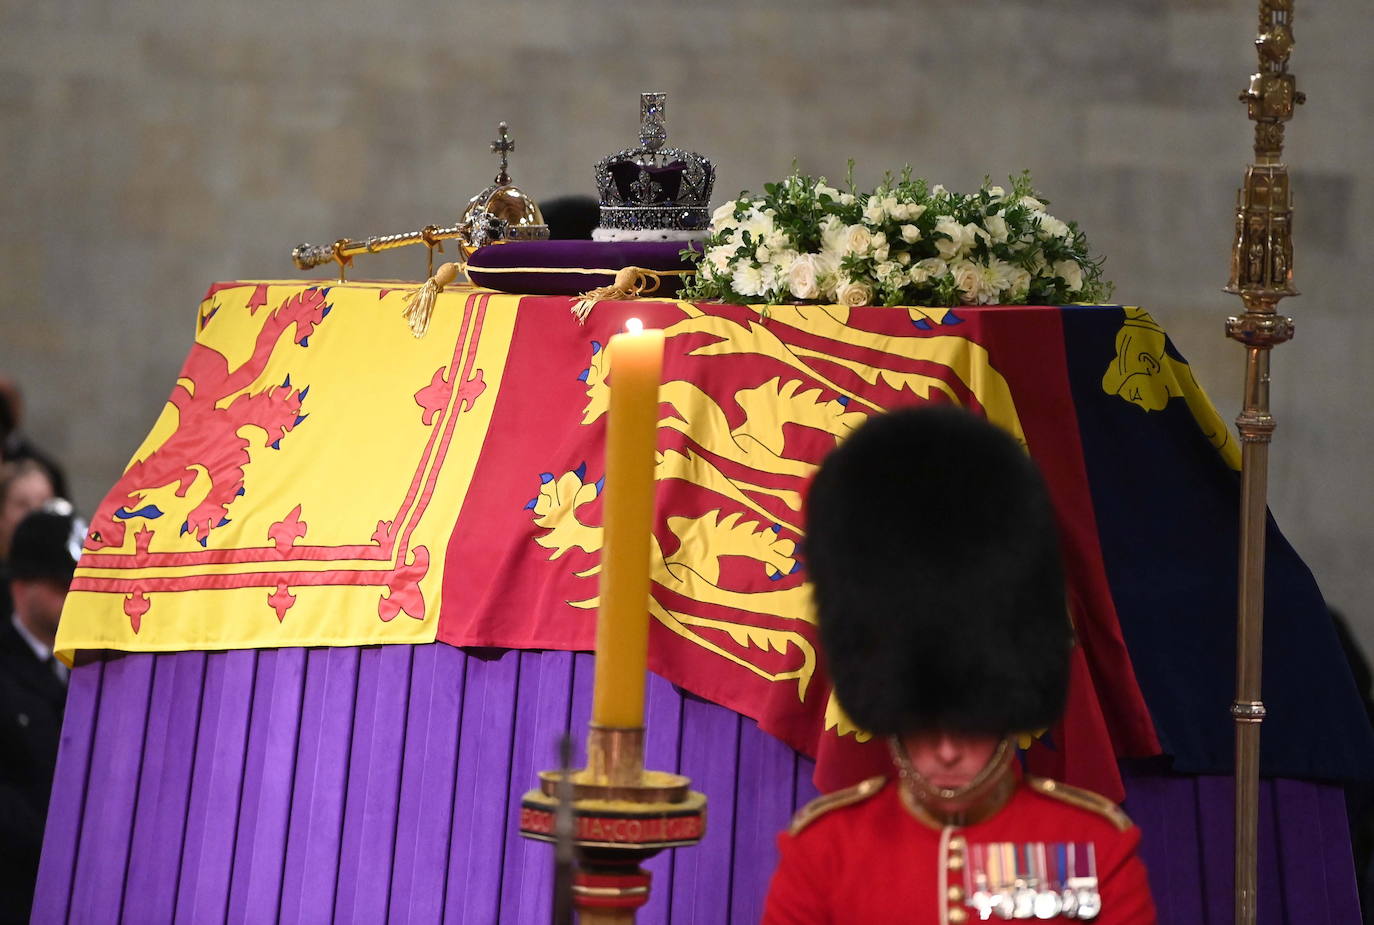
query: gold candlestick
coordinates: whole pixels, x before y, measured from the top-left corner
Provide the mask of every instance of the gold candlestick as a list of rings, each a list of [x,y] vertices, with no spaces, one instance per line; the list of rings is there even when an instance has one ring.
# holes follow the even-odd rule
[[[1243,345],[1247,353],[1243,404],[1237,422],[1242,448],[1236,699],[1230,710],[1236,723],[1235,794],[1235,921],[1240,925],[1254,925],[1257,912],[1257,840],[1260,728],[1265,712],[1261,697],[1261,678],[1268,449],[1275,426],[1269,403],[1269,351],[1293,336],[1293,319],[1277,314],[1278,300],[1297,293],[1292,284],[1291,194],[1287,168],[1281,161],[1285,124],[1304,100],[1286,66],[1293,43],[1292,20],[1293,0],[1259,0],[1258,69],[1242,97],[1255,124],[1254,163],[1247,168],[1236,208],[1236,232],[1227,291],[1241,296],[1245,313],[1227,319],[1226,334]]]
[[[580,864],[572,882],[572,899],[582,925],[633,925],[637,909],[649,901],[651,878],[639,865],[663,849],[695,845],[705,834],[706,796],[690,790],[690,779],[680,775],[643,769],[643,730],[590,725],[587,740],[587,767],[572,774],[570,787],[559,771],[541,771],[538,787],[522,796],[519,823],[522,837],[555,842],[560,785],[572,791],[573,840]]]

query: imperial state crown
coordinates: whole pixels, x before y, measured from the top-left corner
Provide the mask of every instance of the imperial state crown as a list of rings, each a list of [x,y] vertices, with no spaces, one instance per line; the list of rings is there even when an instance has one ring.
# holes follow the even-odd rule
[[[594,241],[634,240],[697,240],[705,238],[710,216],[708,208],[716,176],[713,163],[701,154],[664,146],[666,139],[666,93],[641,93],[640,146],[615,153],[595,164],[595,177],[600,199],[600,227],[593,232]]]

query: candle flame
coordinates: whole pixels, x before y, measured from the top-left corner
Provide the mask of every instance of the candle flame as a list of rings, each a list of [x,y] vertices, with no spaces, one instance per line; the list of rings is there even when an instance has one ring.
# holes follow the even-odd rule
[[[626,320],[625,328],[628,332],[634,334],[640,334],[643,330],[643,323],[638,317],[632,317]]]

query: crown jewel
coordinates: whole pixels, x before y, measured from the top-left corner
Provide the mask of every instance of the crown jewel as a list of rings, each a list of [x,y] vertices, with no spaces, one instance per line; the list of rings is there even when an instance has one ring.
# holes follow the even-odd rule
[[[610,155],[595,165],[595,176],[599,194],[601,231],[640,232],[650,233],[668,231],[689,232],[704,231],[709,223],[709,203],[716,174],[712,162],[702,155],[666,146],[666,93],[641,93],[640,146]]]

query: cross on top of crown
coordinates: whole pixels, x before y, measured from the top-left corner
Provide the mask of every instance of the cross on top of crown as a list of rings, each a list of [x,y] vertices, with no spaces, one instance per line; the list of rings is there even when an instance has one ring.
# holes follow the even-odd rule
[[[641,93],[641,125],[640,136],[642,146],[652,151],[657,151],[667,139],[666,124],[666,93],[660,92]]]
[[[500,154],[500,172],[494,181],[499,185],[507,185],[511,182],[508,173],[508,154],[516,149],[514,141],[509,135],[507,122],[501,121],[499,125],[499,138],[491,142],[491,152]]]

